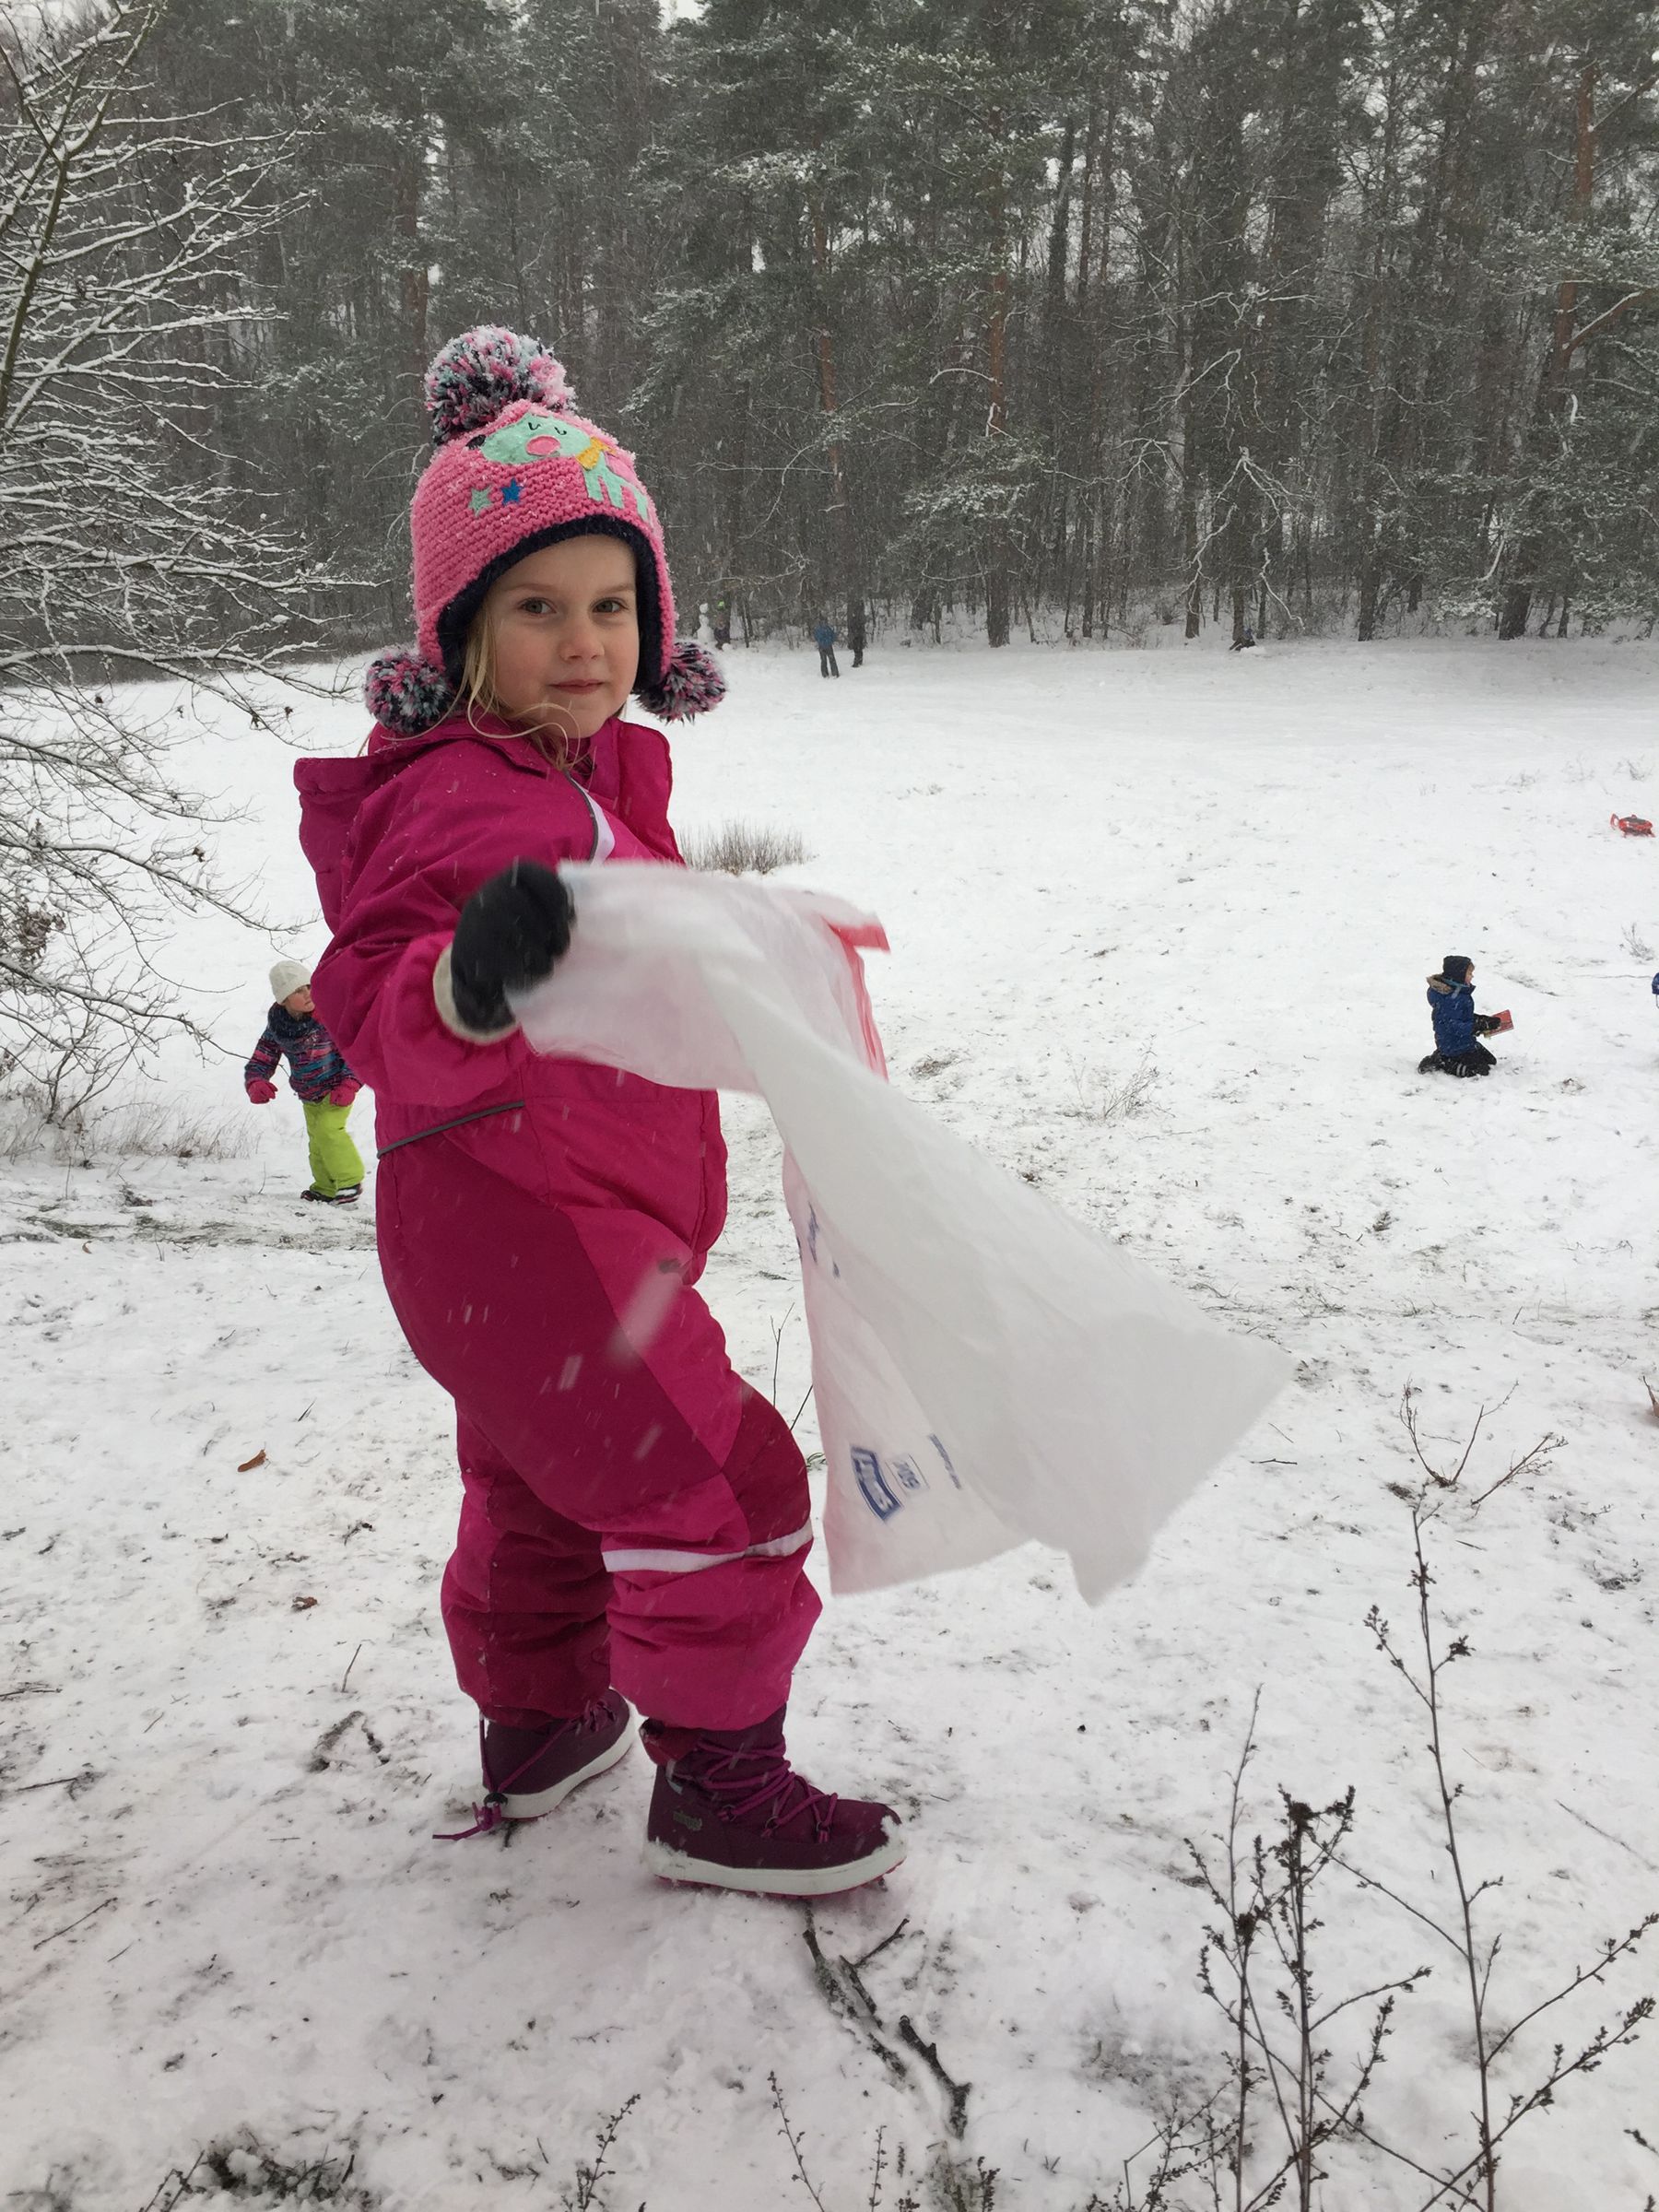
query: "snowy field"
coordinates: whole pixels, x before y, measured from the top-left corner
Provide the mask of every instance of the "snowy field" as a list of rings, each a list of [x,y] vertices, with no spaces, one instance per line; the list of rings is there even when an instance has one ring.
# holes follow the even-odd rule
[[[827,685],[809,653],[735,654],[732,700],[677,740],[678,827],[743,817],[802,831],[810,858],[792,874],[879,911],[894,945],[871,975],[895,1077],[986,1151],[1297,1361],[1297,1383],[1166,1531],[1140,1580],[1088,1611],[1056,1561],[1029,1549],[960,1578],[830,1606],[798,1677],[790,1741],[814,1779],[887,1795],[913,1821],[912,1857],[886,1885],[818,1908],[815,1933],[832,1971],[903,1929],[861,1972],[876,2015],[830,2007],[794,1907],[655,1886],[637,1863],[650,1772],[641,1753],[511,1843],[435,1844],[477,1792],[474,1723],[452,1682],[436,1596],[457,1500],[443,1400],[406,1355],[381,1292],[371,1218],[308,1209],[298,1106],[244,1109],[240,1086],[274,951],[322,951],[282,744],[245,726],[193,740],[193,773],[249,804],[225,847],[288,928],[266,942],[193,924],[171,954],[227,1057],[164,1061],[158,1096],[246,1132],[241,1157],[24,1159],[0,1168],[6,1394],[0,1531],[0,2206],[142,2212],[212,2144],[259,2144],[276,2170],[356,2159],[345,2201],[384,2206],[898,2207],[904,2200],[1053,2212],[1111,2203],[1164,2107],[1191,2110],[1226,2078],[1227,2027],[1194,1982],[1206,1922],[1183,1840],[1212,1848],[1258,1690],[1243,1830],[1272,1830],[1279,1784],[1318,1806],[1356,1787],[1352,1859],[1431,1919],[1452,1910],[1421,1712],[1364,1626],[1375,1603],[1410,1653],[1407,1384],[1430,1455],[1453,1462],[1486,1406],[1465,1488],[1484,1489],[1544,1437],[1559,1440],[1474,1514],[1453,1498],[1430,1536],[1442,1630],[1472,1646],[1443,1681],[1463,1845],[1498,1952],[1489,2003],[1500,2033],[1659,1902],[1654,1615],[1659,1572],[1655,1219],[1659,843],[1620,840],[1607,818],[1659,801],[1658,649],[1528,641],[1140,653],[884,651]],[[1430,1965],[1398,2011],[1365,2126],[1430,2168],[1470,2155],[1471,2031],[1458,1962],[1420,1919],[1332,1869],[1320,1888],[1317,1981],[1326,2003]],[[1659,2030],[1517,2127],[1499,2178],[1509,2212],[1640,2212],[1659,2177]],[[751,1101],[731,1102],[733,1218],[707,1283],[742,1369],[793,1412],[806,1389],[806,1340],[771,1131]],[[1476,959],[1477,1005],[1514,1013],[1489,1082],[1421,1078],[1425,976],[1452,950]],[[1498,2069],[1499,2110],[1659,1983],[1659,1938],[1518,2037]],[[1411,2212],[1430,2187],[1380,2151],[1349,2142],[1324,2153],[1329,2212]],[[355,748],[361,715],[294,699],[296,745]],[[1326,2036],[1338,2094],[1370,2016],[1355,2006]],[[967,2093],[962,2135],[900,2016]],[[631,2100],[597,2181],[578,2178],[602,2122]],[[817,2196],[803,2188],[768,2078],[774,2076]]]

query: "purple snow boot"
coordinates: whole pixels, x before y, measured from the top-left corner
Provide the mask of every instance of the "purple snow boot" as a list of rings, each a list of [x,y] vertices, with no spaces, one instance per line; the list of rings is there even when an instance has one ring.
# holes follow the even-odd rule
[[[480,1750],[486,1795],[482,1806],[475,1806],[475,1826],[435,1840],[454,1841],[489,1832],[505,1822],[533,1820],[553,1810],[581,1784],[618,1762],[629,1749],[631,1710],[621,1694],[610,1689],[575,1719],[552,1722],[538,1731],[481,1722]]]
[[[855,1888],[890,1872],[906,1855],[897,1814],[880,1803],[839,1798],[818,1791],[793,1770],[784,1752],[783,1707],[765,1721],[730,1733],[678,1729],[649,1720],[641,1731],[645,1748],[657,1768],[643,1856],[648,1870],[667,1880],[781,1897],[820,1897]]]

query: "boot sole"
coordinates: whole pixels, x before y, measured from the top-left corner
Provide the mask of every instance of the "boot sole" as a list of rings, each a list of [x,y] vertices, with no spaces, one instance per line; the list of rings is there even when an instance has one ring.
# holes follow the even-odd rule
[[[897,1868],[906,1857],[906,1842],[893,1838],[860,1860],[818,1868],[771,1870],[736,1867],[699,1860],[688,1853],[648,1838],[643,1848],[643,1863],[648,1872],[666,1882],[780,1898],[817,1898],[843,1894],[875,1882]]]
[[[525,1821],[536,1819],[555,1809],[580,1786],[618,1764],[629,1749],[632,1737],[632,1714],[615,1743],[609,1746],[586,1765],[547,1790],[532,1794],[515,1794],[506,1797],[500,1810],[504,1820]]]

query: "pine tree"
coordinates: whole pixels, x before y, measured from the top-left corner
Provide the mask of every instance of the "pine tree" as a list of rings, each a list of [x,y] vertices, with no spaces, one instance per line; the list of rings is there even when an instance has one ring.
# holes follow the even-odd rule
[[[1500,635],[1524,636],[1535,601],[1545,591],[1562,603],[1587,594],[1598,614],[1659,610],[1659,582],[1653,571],[1659,542],[1648,519],[1656,488],[1653,403],[1659,391],[1659,248],[1640,223],[1635,188],[1638,159],[1659,144],[1646,96],[1658,85],[1659,8],[1629,6],[1628,0],[1568,0],[1553,11],[1549,40],[1528,88],[1566,181],[1542,226],[1508,240],[1512,264],[1524,254],[1535,287],[1543,279],[1535,393],[1500,494]]]

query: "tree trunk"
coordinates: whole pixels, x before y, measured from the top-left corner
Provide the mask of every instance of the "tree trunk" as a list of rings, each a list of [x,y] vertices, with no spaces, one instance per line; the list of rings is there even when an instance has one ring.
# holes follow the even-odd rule
[[[1356,634],[1357,641],[1367,642],[1374,641],[1379,601],[1382,569],[1381,548],[1378,525],[1374,516],[1371,521],[1364,552],[1359,572],[1359,606]]]
[[[988,304],[987,338],[989,400],[987,443],[992,443],[1006,432],[1006,325],[1009,285],[1006,263],[1006,176],[1002,155],[1002,114],[994,109],[989,119],[994,162],[991,178],[993,265]],[[993,648],[1006,646],[1009,637],[1009,550],[1006,531],[998,523],[989,532],[985,552],[986,642]]]
[[[420,194],[424,168],[424,139],[419,135],[398,165],[395,182],[394,222],[401,259],[400,293],[406,329],[406,359],[414,380],[414,402],[425,432],[424,379],[431,350],[429,333],[429,276],[420,236]]]
[[[999,564],[987,574],[985,582],[985,610],[987,642],[990,647],[1001,647],[1008,644],[1010,633],[1010,602],[1009,582],[1006,568]]]
[[[1181,502],[1184,557],[1187,575],[1184,635],[1189,641],[1197,638],[1201,632],[1203,581],[1199,559],[1196,493],[1190,469],[1183,474]]]
[[[1524,448],[1524,455],[1543,453],[1554,441],[1565,406],[1573,355],[1581,338],[1576,331],[1578,284],[1571,276],[1559,284],[1531,426]],[[1500,639],[1512,640],[1525,636],[1539,571],[1548,555],[1545,531],[1535,520],[1524,534],[1508,563],[1499,629]],[[1577,89],[1575,118],[1575,159],[1571,215],[1575,227],[1583,221],[1591,208],[1594,180],[1595,130],[1594,102],[1598,68],[1591,62],[1581,70]]]
[[[856,527],[848,478],[843,442],[840,435],[835,353],[827,298],[830,261],[828,223],[821,202],[813,202],[809,210],[815,267],[818,280],[819,317],[818,350],[820,407],[829,429],[830,545],[836,570],[834,597],[845,605],[848,640],[853,650],[853,666],[862,665],[865,639],[864,593]]]

